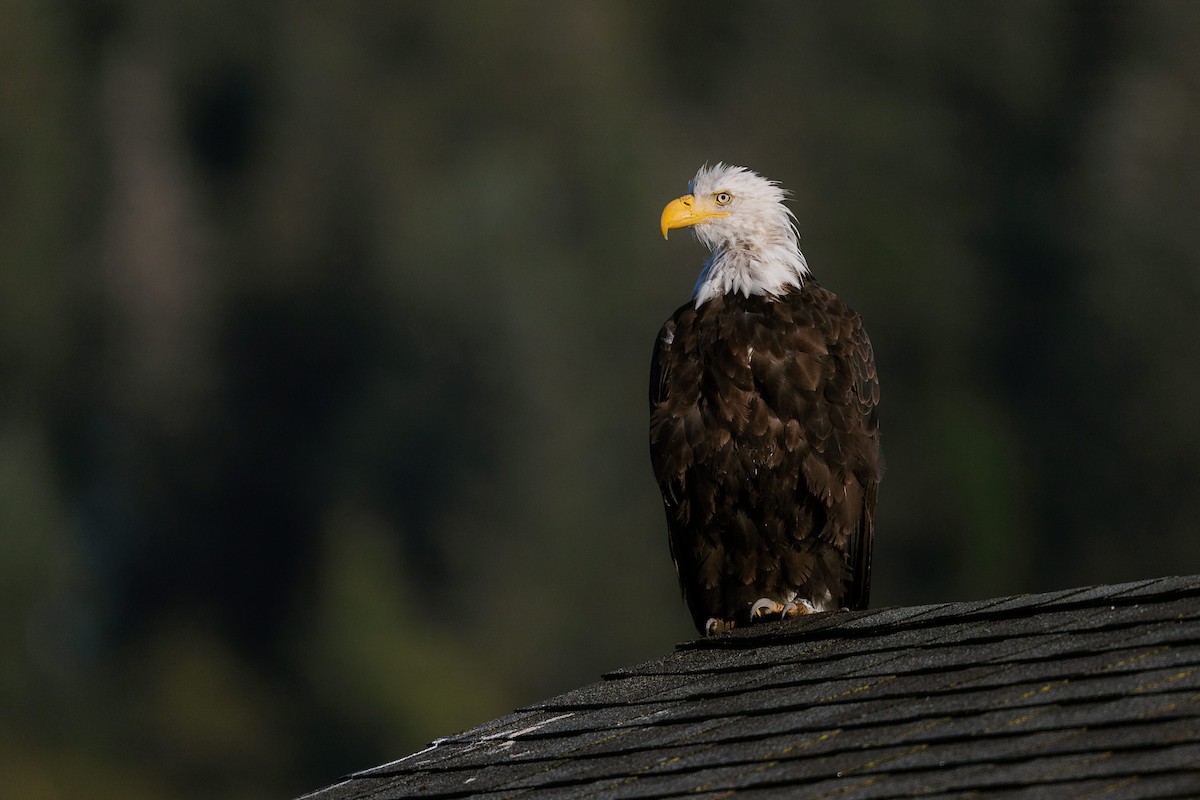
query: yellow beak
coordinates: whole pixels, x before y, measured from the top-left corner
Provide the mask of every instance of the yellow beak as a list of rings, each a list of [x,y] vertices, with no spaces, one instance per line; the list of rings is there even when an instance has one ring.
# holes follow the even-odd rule
[[[671,201],[663,210],[660,222],[662,235],[667,238],[669,229],[687,227],[700,223],[712,218],[729,217],[729,212],[695,209],[695,196],[688,194]]]

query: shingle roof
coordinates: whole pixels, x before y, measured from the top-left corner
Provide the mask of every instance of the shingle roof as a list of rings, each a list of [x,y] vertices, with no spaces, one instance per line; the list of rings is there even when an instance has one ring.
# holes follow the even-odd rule
[[[312,800],[421,797],[651,798],[795,795],[843,800],[867,798],[995,796],[1008,797],[1200,798],[1200,575],[970,602],[815,615],[681,644],[671,655],[605,675],[601,681],[431,744],[428,748],[307,796]]]

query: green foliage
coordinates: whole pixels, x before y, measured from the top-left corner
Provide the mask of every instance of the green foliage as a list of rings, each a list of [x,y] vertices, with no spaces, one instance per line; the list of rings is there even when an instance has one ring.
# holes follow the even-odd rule
[[[1193,319],[1200,304],[1200,266],[1194,232],[1200,194],[1200,8],[1186,3],[603,3],[39,3],[9,0],[0,16],[0,595],[6,615],[0,634],[0,778],[13,797],[236,797],[291,795],[665,650],[691,632],[674,583],[646,449],[646,381],[652,336],[692,288],[701,248],[658,238],[657,216],[703,161],[743,162],[790,187],[807,257],[821,281],[863,313],[878,351],[888,472],[881,491],[875,605],[949,600],[1183,572],[1200,566],[1198,376]]]

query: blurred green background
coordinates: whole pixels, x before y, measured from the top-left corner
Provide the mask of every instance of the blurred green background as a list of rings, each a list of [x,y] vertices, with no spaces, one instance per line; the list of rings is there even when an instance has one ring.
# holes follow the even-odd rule
[[[676,588],[646,446],[647,361],[658,326],[688,295],[705,252],[685,235],[661,241],[658,213],[705,160],[744,164],[788,186],[814,273],[864,315],[877,349],[888,472],[880,498],[874,605],[936,602],[1200,571],[1200,339],[1200,4],[1188,2],[329,2],[0,1],[0,794],[25,798],[260,798],[292,796],[421,747],[424,743],[665,652],[692,633]]]

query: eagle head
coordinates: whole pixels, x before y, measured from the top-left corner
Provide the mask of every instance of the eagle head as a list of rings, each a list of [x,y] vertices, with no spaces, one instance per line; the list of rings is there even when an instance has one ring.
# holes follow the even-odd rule
[[[718,163],[712,166],[703,165],[689,184],[689,193],[672,201],[664,208],[660,222],[664,239],[673,228],[691,227],[695,235],[711,252],[692,294],[697,307],[712,297],[727,293],[760,294],[777,297],[800,285],[809,269],[798,245],[799,237],[791,210],[784,203],[786,193],[777,182],[769,180],[746,168]]]

